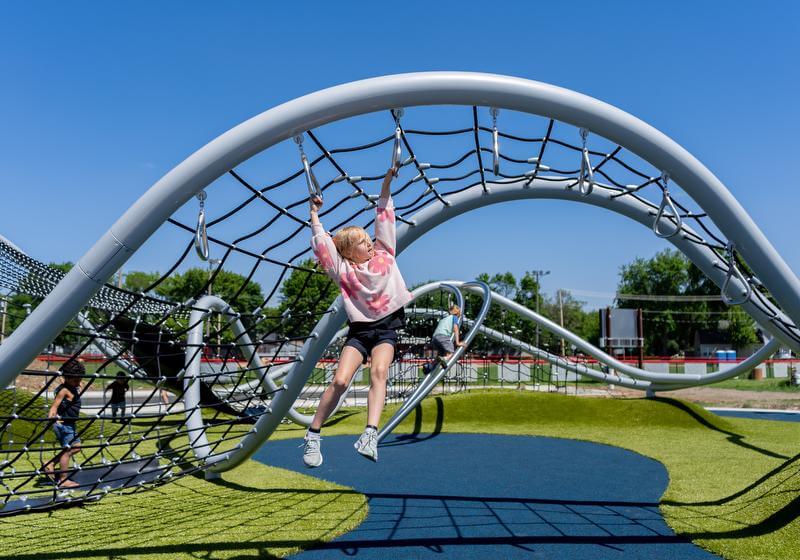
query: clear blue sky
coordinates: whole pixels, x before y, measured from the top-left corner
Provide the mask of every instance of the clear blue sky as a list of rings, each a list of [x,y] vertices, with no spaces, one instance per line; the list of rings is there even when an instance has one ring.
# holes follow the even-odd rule
[[[745,3],[703,2],[560,2],[407,2],[386,4],[373,2],[189,2],[31,2],[3,3],[0,14],[0,233],[43,261],[77,260],[150,185],[199,147],[236,124],[279,103],[328,86],[377,75],[426,70],[474,70],[513,75],[548,82],[591,95],[626,110],[666,133],[693,153],[729,187],[795,271],[800,271],[797,162],[800,152],[800,109],[797,102],[800,10],[794,2]],[[429,278],[471,278],[480,273],[544,268],[553,271],[542,283],[546,293],[560,288],[613,293],[620,266],[638,256],[648,257],[668,245],[638,226],[612,214],[575,204],[533,201],[481,210],[458,219],[424,237],[400,259],[409,284]],[[137,263],[141,269],[162,268],[156,261]],[[591,307],[608,302],[602,299],[587,299]]]

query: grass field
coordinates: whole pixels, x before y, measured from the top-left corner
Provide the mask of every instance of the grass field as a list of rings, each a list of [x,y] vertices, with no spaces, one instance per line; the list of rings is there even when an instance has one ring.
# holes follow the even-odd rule
[[[671,528],[711,551],[732,559],[795,559],[799,556],[800,512],[800,423],[769,422],[716,417],[693,405],[670,399],[591,399],[516,391],[484,391],[427,400],[397,431],[458,432],[538,435],[593,441],[629,449],[658,460],[668,468],[670,481],[660,507]],[[147,493],[109,497],[94,505],[0,519],[0,558],[252,558],[280,556],[352,529],[366,517],[366,502],[361,494],[305,476],[248,462],[216,484],[190,476]],[[364,426],[364,410],[343,410],[326,430],[327,435],[357,433]],[[283,425],[273,438],[300,438],[303,428]]]
[[[793,393],[800,395],[800,386],[792,385],[788,378],[766,378],[761,380],[745,379],[733,379],[727,380],[713,384],[712,387],[726,389],[731,389],[753,391],[771,391]]]

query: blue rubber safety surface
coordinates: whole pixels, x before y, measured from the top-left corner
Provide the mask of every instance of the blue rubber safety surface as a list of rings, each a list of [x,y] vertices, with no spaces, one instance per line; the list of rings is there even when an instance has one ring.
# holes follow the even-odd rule
[[[538,437],[460,434],[391,436],[379,447],[379,463],[374,463],[358,455],[353,448],[354,436],[322,437],[323,466],[307,470],[302,463],[301,440],[268,441],[254,457],[263,463],[301,472],[354,488],[368,497],[369,516],[358,528],[332,541],[292,557],[302,559],[371,559],[404,558],[423,559],[547,558],[570,559],[708,559],[717,557],[676,536],[665,523],[657,506],[669,480],[662,464],[621,448],[570,440]]]
[[[788,413],[777,411],[774,412],[770,411],[749,411],[745,410],[741,411],[734,411],[708,410],[719,416],[726,416],[740,418],[744,418],[774,421],[800,422],[800,414],[794,413]]]

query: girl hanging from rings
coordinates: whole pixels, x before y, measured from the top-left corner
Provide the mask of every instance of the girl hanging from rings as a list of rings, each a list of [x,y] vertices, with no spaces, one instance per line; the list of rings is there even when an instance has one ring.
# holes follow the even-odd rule
[[[354,445],[357,452],[367,458],[377,462],[377,430],[385,399],[388,370],[394,358],[398,329],[404,325],[404,307],[412,299],[395,260],[396,231],[394,210],[390,189],[392,178],[397,170],[393,167],[385,175],[376,209],[374,242],[363,228],[356,226],[343,227],[332,237],[325,232],[318,216],[323,200],[315,195],[310,198],[310,213],[312,232],[311,245],[321,267],[340,287],[343,304],[347,314],[349,329],[333,380],[324,393],[305,437],[303,460],[308,467],[319,467],[322,463],[320,430],[346,390],[359,366],[370,359],[370,386],[368,396],[368,415],[366,428]]]

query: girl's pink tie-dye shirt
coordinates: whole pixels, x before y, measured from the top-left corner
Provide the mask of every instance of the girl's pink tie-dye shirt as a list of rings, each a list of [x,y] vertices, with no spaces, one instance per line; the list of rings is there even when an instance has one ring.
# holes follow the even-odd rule
[[[379,199],[376,210],[374,256],[367,262],[357,265],[342,257],[338,253],[332,239],[319,224],[312,227],[312,236],[311,245],[321,267],[340,287],[346,312],[350,322],[372,322],[382,318],[405,306],[412,298],[401,275],[395,259],[396,233],[394,209],[392,198]]]

